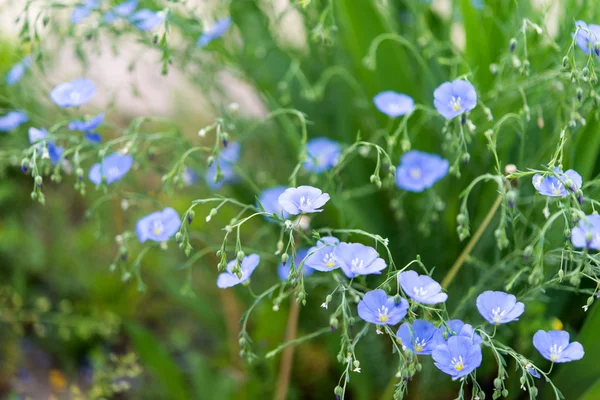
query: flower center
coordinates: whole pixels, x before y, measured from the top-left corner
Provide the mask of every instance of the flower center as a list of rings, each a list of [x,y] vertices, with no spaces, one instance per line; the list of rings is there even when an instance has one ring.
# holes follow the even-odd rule
[[[460,96],[454,97],[453,95],[450,101],[450,105],[454,111],[459,111],[461,108],[461,100]]]
[[[421,169],[416,167],[415,168],[411,168],[409,171],[410,176],[414,179],[418,179],[421,178],[422,174]]]
[[[358,258],[354,258],[351,262],[352,271],[353,270],[362,269],[364,266],[364,262],[363,260]]]
[[[561,354],[563,350],[563,347],[556,344],[553,344],[550,348],[550,357],[552,361],[554,361],[558,359]]]
[[[110,167],[108,170],[106,175],[109,177],[115,177],[119,175],[119,168],[115,167]]]
[[[553,194],[557,195],[561,194],[563,187],[561,183],[552,183],[551,186],[551,190]]]
[[[504,316],[508,313],[507,310],[502,310],[500,309],[502,308],[498,307],[494,309],[492,309],[492,317],[493,321],[497,324],[499,324]]]
[[[163,232],[164,228],[163,222],[159,220],[155,220],[154,222],[153,220],[153,225],[152,230],[153,234],[158,236],[159,235]]]
[[[389,311],[387,307],[383,306],[381,306],[378,310],[378,317],[380,322],[386,322],[389,320],[388,311]]]
[[[420,297],[424,296],[429,292],[422,287],[414,287],[413,290],[414,295],[416,296],[420,296]]]
[[[455,370],[460,371],[464,369],[464,362],[461,355],[457,358],[452,358],[451,363]]]
[[[310,207],[312,203],[311,199],[307,198],[304,196],[303,195],[300,199],[300,208],[306,208]]]
[[[327,267],[332,268],[335,266],[335,260],[332,253],[327,253],[323,259],[323,261],[326,265]]]
[[[424,349],[426,345],[426,343],[425,339],[421,339],[418,337],[415,338],[414,348],[416,352],[422,352]]]

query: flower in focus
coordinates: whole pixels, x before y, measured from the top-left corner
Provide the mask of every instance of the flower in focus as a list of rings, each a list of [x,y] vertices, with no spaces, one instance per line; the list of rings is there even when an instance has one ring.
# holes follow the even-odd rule
[[[98,133],[93,131],[104,121],[104,114],[100,113],[91,119],[87,121],[78,120],[70,122],[68,125],[68,129],[72,131],[79,131],[84,132],[85,136],[84,135],[85,139],[93,143],[101,143],[101,137]]]
[[[197,43],[197,47],[204,47],[214,40],[219,38],[223,36],[232,24],[232,20],[230,17],[226,17],[217,21],[214,26],[210,29],[206,31],[198,38]]]
[[[55,144],[54,141],[49,140],[46,142],[46,146],[50,160],[54,165],[57,165],[64,151],[64,148]],[[48,132],[44,128],[38,129],[30,126],[28,133],[30,143],[32,144],[48,139]],[[39,150],[42,151],[43,147]]]
[[[540,373],[531,365],[533,364],[527,364],[525,368],[528,373],[532,376],[538,379],[542,378],[541,377]]]
[[[373,100],[376,107],[379,111],[393,118],[407,114],[412,112],[415,108],[414,100],[410,96],[392,91],[385,91],[377,94]]]
[[[189,186],[194,184],[198,182],[199,178],[198,175],[193,168],[189,167],[186,167],[183,173],[182,177],[182,181],[185,186]]]
[[[260,262],[260,256],[256,254],[252,254],[243,258],[240,264],[240,272],[241,276],[239,278],[233,271],[238,261],[234,259],[227,264],[226,272],[219,274],[217,281],[217,286],[222,289],[228,288],[247,281],[251,278],[250,277]]]
[[[593,24],[588,25],[583,21],[579,20],[575,22],[576,28],[579,28],[576,35],[576,42],[578,46],[585,54],[589,54],[591,49],[593,49],[595,54],[600,57],[600,49],[596,49],[596,44],[600,42],[600,26]],[[575,36],[575,33],[571,34]]]
[[[476,333],[474,329],[470,324],[466,324],[460,320],[449,320],[436,331],[435,338],[436,344],[442,344],[446,342],[448,338],[455,336],[460,336],[469,338],[474,344],[479,344],[482,342],[482,338]]]
[[[587,215],[586,218],[579,221],[576,227],[574,227],[571,233],[571,241],[574,247],[579,248],[585,248],[597,250],[600,250],[600,215],[594,214],[590,215]]]
[[[114,7],[104,15],[104,21],[109,24],[115,21],[120,18],[126,18],[130,16],[134,12],[138,5],[138,0],[130,0],[122,3]]]
[[[517,320],[524,311],[524,304],[516,301],[516,297],[510,294],[498,291],[486,291],[478,296],[476,303],[479,313],[489,322],[496,325],[506,323]]]
[[[387,267],[386,263],[378,254],[376,250],[372,247],[357,243],[349,243],[341,242],[333,249],[333,255],[335,262],[342,270],[348,278],[353,278],[358,275],[380,274],[380,271]]]
[[[262,206],[265,211],[269,213],[274,214],[284,219],[287,219],[289,214],[283,210],[282,206],[279,203],[279,196],[288,188],[285,186],[276,186],[271,188],[263,190],[258,198],[258,200]]]
[[[90,79],[80,78],[72,81],[59,84],[51,91],[50,96],[53,101],[59,106],[64,108],[81,106],[91,100],[96,91],[95,85]]]
[[[143,243],[148,240],[159,242],[164,242],[177,233],[180,227],[181,223],[180,217],[174,209],[170,207],[150,214],[142,218],[137,221],[135,230],[139,241]]]
[[[396,170],[396,185],[400,188],[412,192],[421,192],[426,189],[431,187],[439,180],[447,175],[449,166],[449,162],[437,155],[414,150],[402,154],[400,160],[400,164]]]
[[[412,325],[407,322],[403,323],[399,328],[396,335],[402,342],[403,350],[409,350],[412,352],[417,354],[430,355],[437,344],[434,339],[437,329],[431,322],[423,320],[415,320]]]
[[[9,71],[6,76],[5,81],[8,86],[12,86],[21,80],[27,70],[31,65],[31,56],[26,56],[20,61],[15,64]]]
[[[542,195],[554,197],[563,197],[569,194],[568,189],[575,192],[582,186],[582,177],[575,171],[571,169],[564,172],[558,168],[554,168],[554,172],[559,176],[550,176],[544,177],[539,174],[535,174],[532,179],[532,183],[535,189]]]
[[[578,360],[584,357],[584,350],[582,345],[578,342],[573,342],[569,343],[570,337],[568,332],[561,330],[552,330],[547,332],[542,330],[539,330],[534,334],[533,341],[534,346],[540,353],[543,357],[555,363],[563,363]]]
[[[96,185],[100,185],[104,179],[104,184],[111,184],[123,178],[131,168],[133,164],[133,158],[130,154],[111,153],[102,160],[102,162],[94,164],[89,171],[89,179]]]
[[[376,289],[368,292],[364,295],[362,300],[358,304],[358,314],[360,318],[367,322],[379,325],[387,325],[391,326],[396,325],[406,316],[409,305],[405,299],[401,298],[399,302],[395,301],[393,296],[388,296],[384,290],[380,289]]]
[[[71,24],[76,25],[80,23],[92,14],[93,11],[98,8],[99,4],[99,0],[84,0],[83,4],[75,7],[71,15]]]
[[[398,280],[405,294],[417,302],[423,304],[432,305],[445,302],[447,299],[447,294],[442,292],[442,288],[440,284],[427,275],[420,275],[414,271],[404,271],[398,275]]]
[[[438,112],[447,120],[451,119],[475,108],[477,104],[477,94],[473,85],[467,81],[461,80],[455,80],[452,82],[446,82],[440,85],[434,92],[434,104]]]
[[[218,190],[227,183],[233,183],[238,181],[239,177],[235,170],[234,165],[239,160],[241,147],[238,142],[230,142],[228,146],[221,151],[218,157],[218,161],[214,161],[209,167],[205,175],[205,180],[209,187],[214,191]],[[214,182],[217,175],[217,162],[222,175],[221,180]]]
[[[443,372],[451,376],[453,380],[466,376],[472,372],[481,365],[482,359],[482,352],[479,344],[475,344],[469,338],[462,336],[454,336],[449,338],[447,342],[439,345],[435,347],[432,353],[432,357],[436,366]]]
[[[288,280],[291,270],[291,256],[289,260],[286,264],[280,263],[277,270],[279,278],[282,280]],[[305,258],[309,250],[306,248],[297,250],[297,251],[294,257],[294,267],[297,269]],[[314,273],[313,269],[307,266],[306,261],[303,265],[303,273],[304,277],[310,276]]]
[[[304,169],[308,171],[308,172],[321,173],[330,169],[336,165],[341,153],[341,149],[339,143],[330,139],[323,137],[318,137],[310,140],[307,144],[307,158],[303,165]]]
[[[285,211],[292,215],[296,215],[302,213],[306,213],[323,212],[319,208],[325,205],[330,198],[329,194],[323,192],[319,189],[309,186],[298,186],[300,187],[286,189],[279,197],[279,203],[283,209]]]
[[[9,132],[16,129],[22,124],[28,121],[27,114],[23,111],[11,111],[5,115],[0,117],[0,132]]]
[[[324,272],[328,272],[333,270],[339,268],[339,264],[337,264],[333,255],[334,248],[340,241],[336,238],[331,236],[327,236],[321,238],[314,247],[311,247],[308,252],[308,256],[305,262],[306,265],[313,269]]]
[[[164,13],[159,11],[160,12],[155,12],[148,9],[143,9],[136,12],[129,17],[129,22],[136,26],[136,28],[142,31],[150,31],[156,28],[163,22],[164,18]]]

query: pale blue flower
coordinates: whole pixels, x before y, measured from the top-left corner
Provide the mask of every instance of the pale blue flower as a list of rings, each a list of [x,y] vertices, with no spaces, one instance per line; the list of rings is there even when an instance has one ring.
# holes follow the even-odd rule
[[[84,78],[80,78],[72,81],[59,84],[51,91],[50,96],[53,101],[60,107],[77,107],[87,103],[92,98],[96,91],[93,81]]]
[[[414,271],[404,271],[398,275],[398,280],[405,294],[418,303],[429,305],[433,305],[447,301],[447,294],[442,292],[442,288],[440,284],[427,275],[420,275]]]
[[[446,82],[440,85],[434,92],[434,104],[438,112],[447,120],[451,119],[475,108],[477,104],[477,94],[472,84],[463,80],[455,80],[452,82]]]
[[[111,184],[123,178],[131,168],[133,164],[133,157],[127,154],[111,153],[103,159],[101,163],[97,163],[93,165],[89,172],[89,179],[96,185],[101,185],[103,178],[105,184]]]
[[[376,107],[379,111],[393,118],[411,113],[415,108],[414,100],[410,96],[392,91],[385,91],[377,94],[373,100]]]
[[[335,262],[349,279],[359,275],[380,274],[387,266],[386,262],[380,257],[374,248],[358,243],[349,243],[341,242],[334,248],[333,255]]]
[[[183,173],[182,177],[182,181],[185,186],[190,186],[198,182],[199,181],[199,177],[198,175],[193,168],[189,167],[186,167]]]
[[[11,86],[19,82],[31,65],[32,63],[30,56],[26,56],[20,61],[15,64],[8,72],[6,76],[5,81],[8,86]]]
[[[585,355],[583,347],[579,342],[570,342],[570,337],[568,332],[560,330],[552,330],[547,332],[540,330],[535,333],[533,340],[533,344],[543,357],[555,363],[562,363],[580,360]]]
[[[104,120],[104,114],[100,113],[91,119],[87,121],[83,120],[79,120],[73,121],[68,124],[68,129],[72,131],[79,131],[84,132],[85,138],[89,141],[93,143],[101,143],[101,136],[96,132],[94,132],[98,127]]]
[[[575,22],[576,28],[580,28],[577,32],[576,38],[576,42],[578,46],[585,54],[589,54],[591,49],[594,51],[595,55],[600,57],[600,49],[596,49],[596,44],[600,42],[600,25],[592,24],[588,25],[583,21],[579,20]],[[571,35],[575,35],[574,33]]]
[[[517,301],[515,295],[497,291],[486,291],[479,295],[476,301],[477,308],[481,315],[489,322],[496,325],[518,320],[520,315],[524,312],[524,304]]]
[[[447,175],[449,167],[449,162],[437,155],[414,150],[402,154],[400,160],[400,164],[396,170],[396,183],[399,188],[412,192],[421,192],[426,189],[431,187],[438,181]]]
[[[241,277],[239,277],[233,273],[237,260],[230,261],[227,265],[226,272],[219,274],[217,281],[217,286],[222,289],[228,288],[247,281],[249,280],[252,274],[260,262],[260,256],[256,254],[252,254],[243,258],[240,265],[241,273]]]
[[[277,269],[278,275],[281,280],[288,280],[291,270],[292,260],[291,256],[284,266],[283,262],[279,264]],[[294,265],[295,269],[299,268],[302,262],[305,258],[309,250],[306,248],[302,249],[298,249],[294,257]],[[307,266],[306,262],[302,265],[303,273],[303,277],[308,277],[314,273],[314,269]]]
[[[143,217],[137,221],[135,230],[139,241],[143,243],[148,240],[156,242],[164,242],[177,233],[181,225],[181,221],[177,211],[170,207],[150,214]]]
[[[210,29],[204,32],[199,38],[197,42],[197,47],[204,47],[214,40],[219,38],[223,36],[227,31],[232,24],[232,20],[230,17],[226,17],[217,21],[214,26]]]
[[[593,214],[591,215],[587,215],[585,219],[581,219],[578,223],[576,227],[574,227],[571,233],[571,241],[574,247],[579,248],[585,248],[597,250],[600,250],[600,215]]]
[[[407,322],[403,323],[399,328],[396,335],[402,342],[402,346],[403,350],[408,350],[417,354],[430,355],[437,344],[434,339],[437,329],[431,322],[423,320],[415,320],[412,325]]]
[[[443,372],[451,376],[453,380],[466,376],[472,372],[481,365],[482,359],[482,352],[479,344],[475,344],[469,338],[462,336],[452,336],[446,342],[435,347],[432,353],[432,357],[436,366]]]
[[[333,236],[325,236],[320,239],[315,246],[310,248],[308,254],[309,254],[305,262],[306,265],[313,269],[324,272],[328,272],[333,270],[339,268],[339,264],[335,260],[333,253],[334,248],[341,241]]]
[[[262,206],[265,211],[269,213],[274,214],[283,219],[287,219],[289,215],[288,213],[284,211],[282,207],[279,203],[279,196],[284,193],[287,188],[286,186],[276,186],[271,188],[263,190],[258,198],[258,200]]]
[[[469,338],[475,344],[481,344],[482,339],[475,331],[471,324],[466,324],[460,320],[449,320],[436,331],[435,338],[436,344],[442,344],[448,341],[446,340],[453,336],[461,336]]]
[[[47,148],[49,158],[54,165],[58,164],[61,158],[64,151],[64,148],[55,144],[55,142],[51,140],[47,140],[49,135],[45,128],[38,129],[31,126],[28,131],[28,135],[30,143],[34,144],[41,141],[46,141],[46,150]],[[39,147],[40,151],[42,151],[44,147]]]
[[[164,20],[164,13],[159,11],[160,12],[155,12],[148,9],[143,9],[136,12],[129,17],[129,22],[136,26],[136,28],[142,31],[150,31],[154,29],[160,25]]]
[[[393,296],[388,296],[384,290],[377,289],[365,293],[362,300],[358,303],[358,314],[361,319],[372,324],[393,326],[398,324],[406,315],[409,306],[407,301],[401,297],[397,303]]]
[[[563,197],[569,194],[568,190],[575,192],[582,186],[582,177],[575,171],[571,169],[564,172],[557,167],[553,171],[559,176],[548,176],[544,177],[539,174],[535,174],[532,179],[532,183],[535,189],[542,195],[553,197]]]
[[[323,212],[321,208],[329,201],[330,197],[328,193],[323,193],[320,189],[310,186],[298,186],[300,187],[286,189],[279,197],[279,203],[283,209],[285,211],[292,215],[296,215],[302,213],[306,213]]]
[[[18,110],[20,111],[12,111],[3,116],[0,117],[0,132],[9,132],[14,130],[24,123],[28,121],[28,116],[24,111]]]
[[[114,7],[104,15],[104,21],[109,24],[115,21],[120,18],[126,18],[130,16],[134,12],[138,5],[138,0],[130,0],[122,3]]]
[[[341,153],[341,148],[338,142],[324,137],[320,137],[309,140],[307,144],[307,158],[303,165],[304,169],[310,172],[317,173],[321,173],[334,167],[337,163]]]
[[[91,15],[93,11],[99,7],[99,0],[84,0],[82,5],[79,5],[74,8],[71,17],[71,22],[74,26],[82,22]]]

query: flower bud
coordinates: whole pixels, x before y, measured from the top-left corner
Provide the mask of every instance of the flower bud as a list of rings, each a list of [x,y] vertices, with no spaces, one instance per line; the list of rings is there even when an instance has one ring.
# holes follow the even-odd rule
[[[577,88],[576,93],[578,100],[581,101],[583,96],[583,90],[581,88]]]
[[[238,261],[244,260],[242,259],[245,257],[245,253],[241,250],[239,251],[238,251],[236,256]]]
[[[502,386],[502,380],[499,378],[495,378],[493,382],[494,383],[494,387],[497,389],[501,388]]]
[[[288,262],[289,257],[290,256],[286,253],[283,253],[281,257],[282,262],[285,267],[287,260]]]
[[[514,51],[516,47],[517,42],[516,38],[512,38],[510,41],[510,43],[509,48],[510,52],[514,52]]]
[[[43,179],[42,177],[38,175],[38,176],[35,177],[34,180],[35,183],[38,187],[42,185]]]
[[[564,58],[563,56],[562,63],[563,67],[565,67],[565,68],[569,65],[569,61],[567,56],[565,56]]]
[[[183,234],[181,232],[177,232],[175,236],[175,240],[178,244],[179,243],[181,242],[183,238]]]
[[[190,210],[187,215],[187,220],[188,224],[191,224],[195,215],[195,212],[192,210]]]

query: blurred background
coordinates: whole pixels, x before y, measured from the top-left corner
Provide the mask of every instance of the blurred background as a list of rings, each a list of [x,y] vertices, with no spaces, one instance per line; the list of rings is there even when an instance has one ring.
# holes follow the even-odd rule
[[[125,24],[103,25],[99,14],[74,27],[69,21],[73,2],[0,0],[0,72],[2,76],[27,53],[35,54],[37,61],[18,86],[0,86],[1,113],[20,107],[29,111],[32,121],[0,139],[0,399],[92,398],[163,399],[273,399],[282,375],[280,356],[265,360],[264,354],[283,343],[290,313],[287,300],[276,310],[268,299],[255,306],[247,327],[259,358],[249,365],[239,355],[240,318],[253,302],[253,294],[243,286],[221,291],[215,286],[223,228],[238,212],[225,206],[207,223],[210,206],[199,206],[189,228],[193,250],[189,258],[174,244],[148,249],[129,238],[138,218],[169,205],[182,215],[193,200],[213,196],[205,181],[206,157],[197,153],[186,162],[201,177],[191,185],[165,185],[161,179],[190,145],[212,144],[211,134],[201,138],[197,131],[222,117],[231,139],[242,144],[238,183],[224,185],[217,192],[251,205],[262,189],[285,184],[296,163],[301,130],[297,118],[286,114],[264,121],[271,111],[290,108],[306,113],[309,137],[326,136],[350,147],[358,135],[376,142],[383,131],[397,126],[374,108],[371,97],[383,90],[396,90],[431,108],[434,88],[465,73],[497,120],[510,112],[519,115],[518,122],[504,124],[496,144],[502,165],[514,164],[520,169],[539,168],[550,159],[562,128],[577,114],[586,120],[569,131],[565,165],[578,171],[587,183],[599,175],[600,136],[594,86],[585,86],[585,104],[574,106],[578,82],[571,82],[561,65],[570,45],[575,20],[600,23],[600,5],[594,0],[531,1],[257,0],[159,2],[142,0],[139,5],[155,10],[171,7],[167,72],[163,75],[165,48],[151,33],[139,32]],[[531,292],[526,281],[532,265],[521,253],[543,222],[543,200],[535,197],[530,182],[520,182],[518,203],[520,216],[509,232],[511,248],[498,251],[493,231],[500,217],[495,216],[448,291],[451,316],[482,323],[474,307],[476,295],[486,289],[500,290],[515,277],[513,292],[526,295],[527,317],[497,335],[519,352],[543,364],[530,339],[537,329],[566,329],[585,346],[587,356],[580,362],[554,368],[552,377],[567,399],[600,400],[600,341],[600,313],[596,305],[583,312],[586,296],[551,285]],[[325,226],[361,229],[389,238],[396,264],[403,265],[419,255],[440,281],[464,247],[455,233],[460,194],[477,175],[494,172],[495,162],[482,133],[492,126],[480,107],[471,116],[477,127],[470,146],[471,161],[461,167],[461,178],[449,176],[429,192],[405,194],[391,185],[380,190],[368,182],[375,165],[375,154],[356,155],[333,187],[331,208],[311,222],[311,229]],[[32,178],[20,172],[20,152],[28,147],[27,126],[51,126],[79,115],[105,112],[107,119],[100,131],[104,138],[117,138],[141,116],[166,117],[165,123],[154,119],[140,131],[164,134],[165,140],[142,142],[129,177],[103,192],[88,183],[84,197],[73,188],[76,177],[66,174],[59,183],[44,179],[45,206],[31,200]],[[334,332],[296,346],[286,399],[329,399],[345,367],[336,361],[340,337]],[[367,335],[356,349],[363,371],[352,376],[346,399],[391,399],[396,369],[389,342],[376,335]],[[278,227],[261,220],[251,220],[241,232],[246,252],[261,251],[262,263],[252,279],[252,292],[259,294],[276,283]],[[93,79],[99,91],[90,104],[75,112],[61,110],[49,101],[48,92],[56,84],[82,76]],[[452,149],[444,144],[443,121],[418,114],[409,121],[409,135],[414,149],[438,153],[453,161]],[[424,358],[423,369],[409,385],[409,399],[454,399],[459,388]],[[300,310],[298,336],[329,326],[329,312],[319,306],[334,286],[322,279],[307,280],[308,304]],[[496,186],[484,183],[473,190],[468,204],[472,231],[476,230],[497,197]],[[229,32],[205,48],[195,47],[198,36],[226,15],[234,20]],[[563,226],[549,233],[546,264],[551,277],[561,260]],[[491,396],[496,369],[491,353],[485,353],[478,379]],[[327,176],[313,177],[301,172],[298,182],[324,188],[332,183]],[[510,399],[529,398],[520,389],[517,375],[507,382]],[[395,33],[405,40],[386,39],[373,54],[369,48],[376,38]],[[142,278],[124,280],[121,268],[138,267]],[[27,4],[31,35],[23,42],[23,10]],[[543,28],[541,36],[521,28],[528,19]],[[98,160],[97,151],[88,152],[87,167]],[[555,398],[540,381],[541,398]],[[509,51],[510,39],[517,38],[516,51]],[[529,75],[522,72],[524,61],[530,62]],[[397,162],[402,150],[395,148],[392,161]],[[119,2],[106,0],[105,9]],[[597,193],[592,184],[586,194]]]

